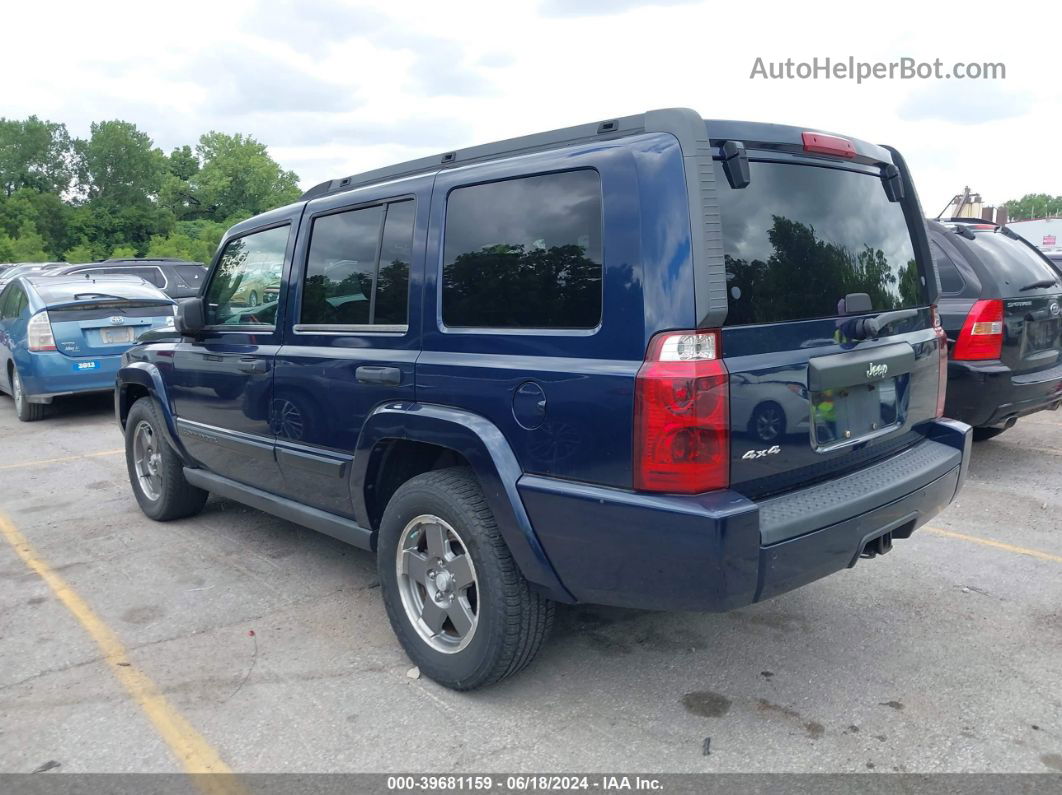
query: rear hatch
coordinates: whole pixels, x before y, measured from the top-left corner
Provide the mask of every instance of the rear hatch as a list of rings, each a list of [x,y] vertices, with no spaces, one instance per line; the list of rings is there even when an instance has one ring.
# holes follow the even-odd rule
[[[748,184],[733,188],[721,160],[715,162],[728,295],[728,313],[722,336],[722,350],[730,377],[731,487],[753,499],[784,492],[857,469],[918,442],[938,412],[939,342],[926,284],[932,273],[922,218],[909,180],[903,196],[891,201],[884,183],[892,172],[893,156],[885,149],[855,142],[833,156],[804,146],[808,140],[789,128],[763,125],[768,140],[742,140],[748,155]],[[887,323],[875,335],[865,322],[868,318]],[[708,124],[713,143],[721,143],[718,129]]]
[[[972,240],[969,232],[961,241],[981,262],[985,269],[995,277],[995,286],[1003,303],[1004,334],[1000,360],[1016,374],[1029,373],[1056,366],[1062,354],[1062,318],[1059,313],[1062,302],[1062,280],[1057,270],[1042,254],[1020,238],[998,228],[972,229]]]
[[[48,302],[47,311],[56,348],[60,353],[74,357],[116,355],[124,352],[147,330],[173,324],[174,303],[155,288],[140,282],[122,282],[98,279],[74,285],[72,289],[69,283],[52,288],[37,288]]]

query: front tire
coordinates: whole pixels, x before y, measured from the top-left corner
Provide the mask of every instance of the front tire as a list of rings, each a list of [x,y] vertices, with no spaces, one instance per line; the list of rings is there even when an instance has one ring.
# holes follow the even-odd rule
[[[470,690],[497,682],[525,668],[541,649],[554,618],[554,603],[531,590],[514,562],[474,475],[468,468],[452,468],[420,474],[403,484],[390,499],[381,521],[377,549],[382,594],[391,625],[408,656],[424,674],[444,686],[457,690]]]
[[[44,418],[46,408],[44,404],[30,402],[28,397],[25,393],[21,378],[18,372],[17,368],[13,368],[11,374],[11,380],[12,394],[18,419],[23,422],[35,422]]]
[[[142,398],[133,404],[126,421],[126,456],[128,472],[134,495],[143,513],[156,521],[168,521],[195,515],[201,510],[208,496],[207,492],[188,483],[183,474],[183,465],[176,453],[165,439],[165,425],[154,399]]]

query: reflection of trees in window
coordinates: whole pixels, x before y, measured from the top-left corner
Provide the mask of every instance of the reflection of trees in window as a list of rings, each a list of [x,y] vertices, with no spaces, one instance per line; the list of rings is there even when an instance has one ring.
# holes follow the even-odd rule
[[[233,296],[239,288],[244,276],[246,263],[249,255],[246,239],[240,238],[228,244],[210,287],[208,311],[217,315],[211,321],[215,323],[224,322],[231,313],[229,305]]]
[[[459,255],[443,269],[443,320],[450,326],[557,328],[593,328],[600,321],[602,265],[585,256],[585,247],[574,244],[527,250],[523,244],[499,244]]]
[[[845,247],[819,240],[812,226],[775,215],[767,236],[774,250],[767,261],[738,259],[728,254],[724,258],[729,286],[740,288],[740,298],[730,300],[728,324],[776,322],[787,319],[834,315],[838,313],[838,302],[850,293],[868,293],[874,310],[881,311],[922,304],[924,300],[919,269],[913,260],[898,269],[888,262],[884,251],[867,246],[855,254]]]
[[[380,324],[392,324],[401,325],[407,323],[407,303],[409,279],[409,263],[399,260],[394,260],[389,265],[380,264],[375,301],[375,309],[374,322]]]
[[[899,289],[901,297],[901,304],[906,307],[916,306],[925,303],[925,293],[920,271],[915,260],[910,260],[900,269],[899,284]]]

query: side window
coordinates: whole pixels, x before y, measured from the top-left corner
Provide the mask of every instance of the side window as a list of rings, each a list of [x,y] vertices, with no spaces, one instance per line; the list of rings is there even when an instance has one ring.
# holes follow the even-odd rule
[[[257,298],[254,286],[261,271],[283,267],[290,227],[286,225],[230,240],[225,246],[206,292],[207,325],[274,326],[277,307],[275,302],[263,305],[251,302],[252,295]]]
[[[408,289],[415,204],[412,199],[327,215],[316,219],[312,229],[302,301],[300,325],[405,325],[407,321]]]
[[[602,307],[602,211],[600,177],[596,171],[584,170],[520,178],[454,189],[447,199],[442,282],[442,318],[447,327],[468,327],[562,329],[588,329],[599,325]]]
[[[960,273],[956,264],[937,242],[931,240],[931,248],[934,262],[936,266],[942,294],[958,294],[965,288],[965,282]]]
[[[16,285],[11,285],[0,294],[0,319],[9,320],[16,318],[19,313],[16,308],[19,303],[19,295],[22,289]]]

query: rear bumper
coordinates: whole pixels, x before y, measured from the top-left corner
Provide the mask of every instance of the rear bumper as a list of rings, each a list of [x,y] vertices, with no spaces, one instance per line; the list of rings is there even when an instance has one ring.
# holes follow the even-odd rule
[[[31,359],[29,368],[25,368],[20,364],[20,371],[26,395],[31,402],[50,402],[53,397],[78,393],[108,391],[114,389],[117,372],[120,366],[121,355],[86,357],[73,357],[57,352],[28,353]],[[91,369],[79,369],[79,364],[96,363]]]
[[[562,583],[581,602],[654,609],[728,610],[781,594],[854,564],[869,542],[884,535],[903,539],[949,504],[962,484],[969,459],[970,427],[956,421],[935,421],[926,439],[912,448],[841,478],[757,503],[729,490],[689,497],[649,495],[526,475],[517,484],[535,531]]]
[[[948,388],[945,415],[975,426],[999,425],[1010,419],[1050,408],[1062,400],[1062,364],[1033,373],[1015,374],[1005,365],[999,362],[948,362]]]

